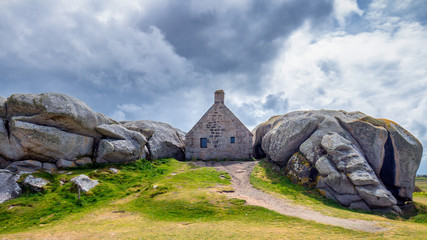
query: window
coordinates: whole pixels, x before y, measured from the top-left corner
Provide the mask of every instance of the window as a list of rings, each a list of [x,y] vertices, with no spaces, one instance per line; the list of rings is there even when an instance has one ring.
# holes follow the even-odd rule
[[[235,137],[231,137],[230,139],[230,143],[233,144],[235,143]]]
[[[207,148],[207,138],[200,138],[200,148]]]

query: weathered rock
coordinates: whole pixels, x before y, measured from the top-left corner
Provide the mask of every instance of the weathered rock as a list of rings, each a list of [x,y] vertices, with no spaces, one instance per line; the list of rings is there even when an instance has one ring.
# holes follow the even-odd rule
[[[338,167],[339,170],[349,175],[349,179],[356,188],[357,191],[361,198],[371,207],[391,207],[397,204],[396,200],[393,196],[380,182],[372,169],[361,153],[358,150],[352,143],[336,133],[330,133],[325,135],[321,143],[322,146],[331,157],[336,166],[342,166],[342,168]],[[326,183],[337,193],[342,194],[343,187],[342,186],[344,179],[349,183],[346,176],[342,173],[340,173],[341,176],[339,180],[332,173],[325,179]],[[337,181],[327,182],[327,180],[331,176]]]
[[[4,121],[0,121],[0,155],[6,159],[11,161],[14,160],[21,160],[25,158],[26,158],[24,149],[23,148],[20,144],[18,139],[14,136],[10,134],[9,129],[8,131],[9,126],[8,122]],[[7,126],[8,128],[5,127]]]
[[[282,119],[283,119],[283,116],[273,116],[266,122],[262,124],[259,124],[253,131],[252,129],[253,137],[253,156],[258,159],[264,158],[267,156],[262,148],[262,139],[265,135],[269,131]]]
[[[120,140],[105,139],[101,141],[98,148],[96,162],[100,163],[105,162],[126,162],[135,160],[139,159],[143,157],[144,149],[145,145],[147,142],[146,138],[140,133],[136,131],[130,130],[120,125],[115,124],[113,125],[108,125],[104,124],[96,128],[98,132],[109,138],[118,139]]]
[[[0,159],[0,169],[5,169],[8,165],[9,167],[10,162],[9,162],[3,158],[1,156]]]
[[[71,179],[71,183],[72,182],[79,188],[84,192],[87,192],[99,184],[98,180],[92,180],[87,176],[83,174],[80,175]]]
[[[38,161],[32,160],[26,160],[22,161],[16,161],[11,163],[6,169],[12,171],[12,172],[31,173],[41,169],[42,167],[42,163]]]
[[[289,113],[281,116],[276,116],[254,129],[254,152],[256,157],[266,157],[277,163],[286,163],[294,152],[299,151],[316,169],[319,173],[316,186],[322,194],[347,206],[354,208],[381,210],[398,212],[397,199],[399,204],[411,199],[416,171],[419,165],[422,154],[422,146],[416,138],[395,123],[387,120],[372,118],[360,112],[352,112],[321,110],[317,111],[302,111]]]
[[[120,171],[118,169],[114,168],[109,168],[109,170],[114,174],[116,174]]]
[[[315,164],[316,170],[320,173],[318,174],[324,175],[328,175],[332,173],[338,173],[333,164],[324,156],[323,156],[317,160]]]
[[[150,155],[149,156],[150,159],[158,159],[172,157],[181,160],[185,160],[185,144],[184,140],[185,136],[182,132],[174,128],[170,125],[166,123],[152,121],[146,120],[141,121],[121,122],[122,125],[128,129],[142,133],[142,134],[153,131],[154,132],[151,137],[147,136],[148,140],[147,146],[149,150]]]
[[[29,188],[31,189],[29,190],[36,192],[40,192],[44,190],[44,186],[46,186],[50,182],[42,178],[35,178],[34,176],[30,175],[28,175],[25,179],[23,183],[23,185]]]
[[[362,201],[359,201],[351,203],[348,207],[350,209],[358,209],[362,210],[369,211],[371,210],[369,206],[365,203],[367,202]]]
[[[323,178],[324,182],[332,189],[337,193],[342,195],[345,194],[356,194],[355,190],[353,186],[350,182],[345,174],[341,173],[332,173],[327,176],[328,177]]]
[[[75,163],[79,166],[88,165],[92,164],[92,159],[89,157],[84,157],[82,158],[81,158],[75,161]]]
[[[57,170],[57,166],[55,164],[51,163],[43,163],[42,165],[42,169],[47,171],[49,172],[53,172]]]
[[[307,160],[301,153],[297,152],[289,160],[285,169],[285,174],[290,181],[296,184],[309,188],[313,188],[317,185],[315,180],[317,175],[317,171],[312,167],[310,162],[307,161]]]
[[[423,148],[420,142],[410,133],[394,122],[386,119],[375,119],[370,117],[366,117],[361,120],[371,123],[376,126],[384,127],[389,133],[390,144],[386,146],[386,154],[384,166],[386,166],[380,175],[384,183],[396,196],[400,200],[406,201],[407,200],[412,200],[412,196],[415,186],[415,178],[421,159],[423,152]],[[388,169],[393,166],[394,166],[394,169]]]
[[[7,99],[3,97],[0,96],[0,118],[2,118],[6,117],[6,101]]]
[[[5,170],[0,170],[0,204],[4,202],[12,199],[15,198],[21,194],[22,190],[18,184],[15,182],[19,179],[19,175],[9,172],[11,171]]]
[[[392,206],[397,204],[397,202],[393,195],[387,190],[379,185],[375,186],[370,185],[366,185],[364,186],[356,186],[356,189],[359,194],[371,208],[388,207],[392,207]]]
[[[297,151],[302,142],[312,135],[320,121],[319,119],[310,117],[305,115],[306,114],[296,115],[296,116],[287,118],[276,124],[275,127],[268,131],[262,139],[262,148],[266,154],[269,159],[278,164],[284,166],[292,155]]]
[[[119,163],[131,161],[136,160],[141,158],[143,149],[139,146],[136,146],[133,141],[129,140],[118,140],[104,139],[100,141],[98,148],[97,153],[96,163]]]
[[[96,130],[103,135],[109,138],[123,140],[132,140],[136,142],[141,146],[143,147],[147,141],[145,137],[140,132],[136,131],[130,130],[120,125],[116,124],[111,125],[105,124],[102,125],[98,126],[97,125]]]
[[[86,104],[79,100],[63,94],[57,93],[44,93],[40,94],[12,94],[7,100],[7,116],[9,119],[13,117],[18,120],[46,126],[52,126],[69,132],[101,139],[101,135],[95,130],[95,127],[104,124],[110,124],[115,122],[115,121],[99,113],[97,113],[90,109]]]
[[[69,168],[77,166],[77,164],[73,161],[68,160],[64,159],[59,159],[61,160],[56,161],[56,166],[59,168]]]
[[[25,149],[26,155],[36,159],[47,161],[53,161],[56,159],[68,159],[73,160],[82,155],[91,155],[93,147],[94,141],[93,137],[88,137],[71,133],[65,132],[53,127],[48,127],[20,121],[14,121],[11,125],[11,132],[19,141],[21,146]]]
[[[387,140],[388,136],[387,130],[382,127],[378,127],[366,122],[359,120],[340,120],[347,130],[350,132],[352,136],[359,144],[366,156],[366,158],[377,175],[379,175],[383,162],[385,154],[384,146]]]

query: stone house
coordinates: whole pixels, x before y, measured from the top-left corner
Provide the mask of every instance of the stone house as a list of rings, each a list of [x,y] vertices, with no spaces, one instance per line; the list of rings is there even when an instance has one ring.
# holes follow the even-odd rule
[[[246,127],[229,109],[224,103],[224,90],[219,90],[215,92],[214,104],[212,106],[186,135],[185,139],[186,155],[186,159],[199,159],[203,160],[214,159],[245,159],[252,158],[252,141],[253,135]]]

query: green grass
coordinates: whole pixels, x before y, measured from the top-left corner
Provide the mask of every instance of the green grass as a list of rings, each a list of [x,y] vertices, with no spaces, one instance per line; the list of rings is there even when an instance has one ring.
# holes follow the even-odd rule
[[[169,159],[150,162],[143,160],[125,165],[111,165],[121,170],[118,174],[113,174],[109,171],[107,166],[98,166],[98,169],[81,168],[68,171],[72,174],[50,174],[45,172],[33,174],[35,176],[42,177],[50,181],[45,189],[44,193],[32,193],[28,190],[19,197],[0,205],[0,233],[10,232],[14,232],[54,221],[59,220],[70,214],[90,210],[100,205],[115,199],[119,199],[142,189],[149,188],[155,180],[172,170],[176,167],[177,163]],[[74,177],[81,174],[86,174],[91,178],[100,180],[100,184],[91,191],[82,195],[80,199],[77,198],[77,191],[73,185],[69,180]],[[61,181],[65,183],[61,186]]]
[[[417,177],[415,181],[415,185],[420,188],[423,192],[427,192],[427,177]]]
[[[404,238],[421,239],[427,232],[425,216],[419,215],[411,221],[396,221],[368,213],[350,211],[325,198],[315,191],[294,185],[284,177],[275,173],[267,163],[259,163],[251,177],[251,182],[258,188],[272,192],[301,204],[331,215],[380,221],[387,221],[393,229],[388,232],[370,233],[360,232],[322,224],[282,215],[264,208],[246,205],[244,200],[229,198],[220,192],[231,189],[229,174],[223,172],[219,172],[212,168],[199,168],[188,162],[180,162],[173,159],[166,159],[150,162],[143,160],[124,165],[108,165],[98,166],[94,169],[84,168],[66,170],[72,174],[58,174],[38,173],[33,175],[42,176],[52,182],[43,193],[36,194],[28,192],[15,199],[0,205],[0,238],[13,239],[98,239],[102,238],[111,239],[186,239],[190,238],[203,239],[281,239],[285,238],[310,239],[366,239]],[[80,174],[85,174],[101,182],[98,186],[78,200],[76,192],[69,180]],[[120,170],[117,175],[107,169],[112,166]],[[61,187],[60,181],[66,182]]]

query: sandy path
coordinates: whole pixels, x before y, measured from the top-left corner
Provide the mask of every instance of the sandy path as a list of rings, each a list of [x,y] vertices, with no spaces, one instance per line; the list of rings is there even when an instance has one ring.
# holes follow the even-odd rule
[[[384,231],[389,229],[376,225],[376,222],[357,219],[346,219],[328,216],[321,213],[302,206],[291,204],[291,201],[273,196],[260,190],[254,188],[249,182],[249,178],[252,171],[257,162],[205,162],[199,161],[194,164],[201,167],[214,167],[218,170],[228,172],[232,178],[231,182],[235,192],[225,193],[231,197],[246,200],[247,204],[251,205],[260,206],[277,212],[285,215],[292,216],[308,220],[312,220],[321,223],[338,226],[349,229],[370,232]]]

